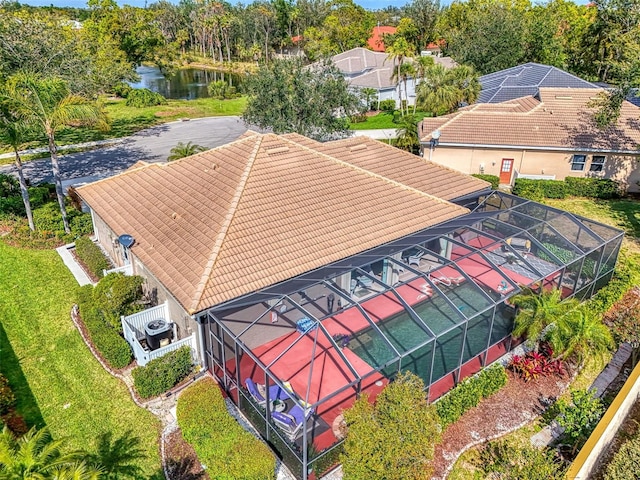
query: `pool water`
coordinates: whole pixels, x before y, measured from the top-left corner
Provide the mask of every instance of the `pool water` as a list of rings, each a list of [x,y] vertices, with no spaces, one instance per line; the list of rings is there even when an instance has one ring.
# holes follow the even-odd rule
[[[428,384],[456,369],[460,363],[464,333],[464,325],[438,336],[445,330],[464,320],[442,297],[435,293],[430,299],[413,306],[414,310],[436,336],[436,338],[413,320],[406,311],[379,322],[377,326],[403,357],[399,366],[397,361],[381,371],[386,375],[391,376],[399,370],[410,370],[421,378]],[[486,309],[491,303],[473,285],[463,285],[447,289],[446,295],[466,317],[474,317],[470,321],[464,355],[465,361],[485,350],[488,342],[492,311],[476,316],[476,312]],[[375,328],[371,327],[356,333],[350,341],[348,347],[357,355],[373,367],[379,368],[398,357]],[[433,375],[431,372],[433,359]],[[405,353],[414,349],[410,354]]]

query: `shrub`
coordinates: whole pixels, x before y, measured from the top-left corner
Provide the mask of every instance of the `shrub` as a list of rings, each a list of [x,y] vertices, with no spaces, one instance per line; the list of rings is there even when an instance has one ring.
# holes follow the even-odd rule
[[[136,367],[132,372],[134,380],[134,385],[139,395],[143,398],[147,398],[159,395],[173,387],[187,376],[192,370],[192,363],[191,350],[189,346],[184,346],[151,361],[145,367]]]
[[[33,216],[36,229],[41,232],[52,232],[64,235],[64,227],[59,207],[57,202],[50,202],[33,209]],[[68,218],[73,235],[78,236],[91,233],[92,230],[90,214],[81,212],[73,208],[69,208],[67,211]]]
[[[117,96],[121,98],[127,98],[133,89],[129,84],[122,82],[113,87],[113,93]]]
[[[573,446],[577,446],[588,438],[602,416],[605,410],[602,400],[595,397],[593,391],[583,390],[571,390],[571,403],[561,398],[557,403],[556,407],[559,414],[556,418],[557,423],[564,429],[563,437],[569,440]]]
[[[604,480],[627,480],[637,478],[638,472],[638,467],[640,464],[640,435],[636,435],[635,437],[625,442],[614,456],[606,469]]]
[[[77,301],[82,319],[92,341],[95,346],[109,365],[116,369],[124,368],[132,361],[131,348],[124,338],[105,320],[103,312],[96,305],[94,298],[94,288],[91,284],[78,288]]]
[[[572,177],[566,177],[565,182],[567,186],[567,191],[568,195],[585,197],[607,199],[616,198],[620,196],[621,189],[620,184],[610,179],[594,178]]]
[[[5,414],[9,409],[15,405],[16,398],[9,384],[8,379],[4,375],[0,373],[0,415]]]
[[[192,445],[202,464],[206,465],[208,472],[215,472],[217,479],[267,480],[275,478],[275,458],[267,446],[241,427],[236,420],[229,415],[219,388],[214,379],[206,378],[189,387],[179,397],[177,403],[177,419],[185,440]]]
[[[536,201],[541,201],[544,197],[544,192],[538,180],[534,180],[519,178],[515,180],[514,185],[512,191],[513,194],[521,197]]]
[[[18,180],[14,176],[6,174],[0,174],[0,198],[7,198],[21,195],[20,194],[20,188]]]
[[[491,187],[495,190],[499,188],[499,177],[494,175],[484,174],[472,174],[472,176],[477,178],[488,182],[491,183]]]
[[[491,443],[481,450],[477,466],[488,474],[487,478],[530,480],[564,480],[565,465],[554,449],[542,449],[529,445],[517,446],[510,442],[503,440],[499,440]]]
[[[507,376],[503,366],[496,364],[483,370],[476,376],[466,379],[436,403],[436,408],[443,428],[455,422],[468,410],[478,405],[481,400],[488,397],[502,388],[507,382]]]
[[[111,264],[100,248],[88,237],[84,236],[76,240],[75,245],[75,252],[78,257],[87,267],[93,275],[99,278],[103,277],[103,270],[111,268]]]
[[[167,103],[166,98],[160,94],[147,89],[134,89],[128,93],[125,105],[137,108],[141,108],[165,104]]]
[[[362,123],[366,121],[367,119],[367,115],[365,114],[355,114],[350,117],[350,122],[353,123]]]
[[[384,112],[392,112],[396,109],[396,104],[395,100],[391,99],[387,99],[387,100],[380,101],[379,105],[379,109]]]
[[[539,352],[533,351],[526,354],[524,356],[514,355],[510,364],[510,368],[522,378],[526,381],[537,379],[539,376],[560,375],[564,375],[564,367],[562,361],[553,359],[553,351],[550,346],[545,344],[542,347]]]
[[[142,298],[143,294],[141,286],[144,282],[143,278],[139,276],[127,276],[121,273],[111,273],[102,279],[95,288],[93,293],[94,305],[101,310],[103,318],[116,330],[121,331],[121,325],[120,316],[127,315],[140,311],[141,307],[137,302]]]

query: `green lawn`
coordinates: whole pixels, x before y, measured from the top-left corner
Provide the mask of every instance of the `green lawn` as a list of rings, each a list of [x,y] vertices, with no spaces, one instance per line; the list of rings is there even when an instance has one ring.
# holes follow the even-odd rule
[[[240,116],[246,108],[247,97],[243,97],[227,100],[219,100],[208,98],[189,100],[169,100],[166,105],[142,108],[127,107],[124,99],[106,98],[102,100],[110,122],[110,129],[106,131],[101,131],[89,128],[65,128],[56,134],[57,145],[66,145],[128,136],[140,130],[159,124],[185,118],[196,118],[214,116]],[[33,148],[46,146],[46,140],[30,142],[26,147]],[[0,154],[11,150],[0,149]],[[7,162],[13,161],[12,157]]]
[[[595,220],[624,230],[626,234],[625,241],[625,245],[632,253],[640,253],[640,201],[632,199],[598,200],[582,198],[570,198],[559,200],[546,199],[545,203],[557,208]]]
[[[131,429],[131,436],[139,437],[139,443],[149,455],[142,464],[147,478],[155,478],[161,470],[158,449],[159,423],[152,414],[134,404],[125,386],[107,373],[91,354],[72,323],[69,313],[75,298],[76,282],[54,250],[28,250],[11,247],[0,242],[0,290],[2,298],[0,302],[0,368],[9,380],[19,400],[17,407],[29,425],[47,425],[55,438],[66,437],[71,447],[91,450],[99,433],[111,432],[116,439]]]
[[[385,129],[397,129],[398,125],[393,122],[393,113],[382,112],[374,116],[368,117],[365,122],[354,123],[350,123],[350,128],[353,130]],[[415,115],[418,120],[422,120],[426,116],[431,116],[428,113],[417,111]]]

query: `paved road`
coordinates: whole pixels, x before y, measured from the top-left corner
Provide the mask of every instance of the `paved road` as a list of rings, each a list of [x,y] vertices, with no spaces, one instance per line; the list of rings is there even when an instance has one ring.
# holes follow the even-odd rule
[[[165,161],[171,148],[181,141],[185,143],[189,141],[209,148],[213,148],[233,141],[248,129],[239,117],[210,117],[163,124],[140,132],[130,137],[122,139],[115,145],[86,152],[64,155],[60,160],[63,183],[65,187],[71,184],[86,182],[107,177],[124,170],[139,160],[154,162]],[[33,183],[52,181],[51,167],[49,158],[27,162],[24,168],[26,177]],[[14,173],[14,167],[10,165],[0,168],[0,173]]]

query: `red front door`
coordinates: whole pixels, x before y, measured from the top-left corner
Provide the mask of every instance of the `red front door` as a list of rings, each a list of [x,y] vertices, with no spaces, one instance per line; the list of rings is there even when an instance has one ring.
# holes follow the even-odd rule
[[[511,184],[511,179],[513,167],[514,159],[502,159],[502,163],[500,173],[500,184]]]

